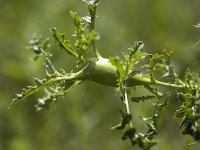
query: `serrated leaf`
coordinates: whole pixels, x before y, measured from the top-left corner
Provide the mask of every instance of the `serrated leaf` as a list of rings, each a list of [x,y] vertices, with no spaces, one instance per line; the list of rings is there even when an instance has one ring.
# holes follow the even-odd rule
[[[148,91],[149,89],[149,93],[150,92],[156,96],[161,97],[164,95],[160,92],[159,92],[157,88],[152,88],[152,87],[148,85],[144,85],[144,86]]]
[[[136,60],[136,63],[141,60],[144,59],[147,54],[148,53],[145,53],[141,51],[137,51],[134,55],[134,59]]]
[[[35,86],[27,86],[27,89],[23,89],[23,91],[19,94],[17,94],[17,97],[12,100],[10,105],[8,109],[9,109],[15,104],[18,102],[23,100],[29,96],[35,93],[43,87],[50,83],[54,80],[53,78],[57,76],[55,75],[51,75],[51,77],[49,78],[44,79],[39,81],[39,79],[34,80],[39,83]]]
[[[175,111],[174,117],[181,118],[185,116],[186,114],[186,109],[183,107],[181,107],[181,108]]]
[[[143,49],[144,45],[145,44],[141,41],[138,42],[134,42],[133,46],[130,48],[128,49],[131,51],[129,55],[131,60],[132,60],[133,57],[135,60],[139,60],[145,55],[147,54],[140,51]]]
[[[144,140],[143,142],[143,146],[145,149],[150,148],[158,143],[157,142],[156,140]]]
[[[64,48],[67,53],[71,55],[76,57],[77,59],[78,57],[78,55],[76,51],[72,46],[72,45],[69,41],[64,39],[64,35],[59,33],[59,32],[56,31],[56,28],[52,28],[49,30],[51,30],[55,39],[59,44],[61,48]]]
[[[60,97],[65,95],[67,91],[68,91],[75,86],[81,83],[81,81],[79,80],[73,80],[71,81],[65,81],[63,86],[62,84],[58,85],[56,86],[58,87],[50,87],[49,90],[46,90],[46,96],[42,97],[44,98],[40,98],[39,97],[38,102],[35,106],[38,112],[39,111],[46,109],[49,109],[51,103],[54,102]]]
[[[151,100],[156,98],[158,97],[154,96],[148,95],[148,96],[134,97],[131,98],[132,103],[133,102],[137,102],[138,103],[142,101],[143,102],[147,100]]]
[[[119,73],[119,84],[123,84],[122,83],[124,80],[126,76],[125,77],[125,72],[124,67],[119,58],[117,57],[110,57],[109,60],[111,63],[111,64],[115,66]]]
[[[146,118],[144,117],[140,117],[147,125],[148,126],[150,130],[153,130],[156,134],[156,129],[155,124],[156,120],[158,117],[157,115],[156,117],[154,116],[152,117]]]
[[[111,128],[111,129],[115,129],[120,130],[124,129],[126,126],[127,125],[129,124],[132,118],[132,115],[124,113],[121,111],[120,110],[121,115],[121,119],[122,119],[120,123],[117,125]]]
[[[81,20],[82,19],[78,14],[78,13],[74,11],[70,11],[70,15],[74,18],[74,25],[78,27],[78,31],[79,30],[81,29],[82,31]]]
[[[18,102],[23,100],[27,97],[31,95],[37,91],[38,90],[37,86],[29,86],[27,89],[22,91],[22,93],[16,95],[18,96],[12,100],[10,105],[8,109],[9,109],[15,104]]]
[[[157,63],[154,68],[154,70],[161,71],[167,71],[167,67],[169,67],[165,65],[160,63]]]
[[[136,49],[138,50],[142,50],[144,46],[144,43],[142,41],[138,41],[136,44]]]
[[[124,140],[126,140],[128,138],[132,140],[132,138],[133,140],[136,134],[136,129],[131,126],[128,124],[126,124],[125,129],[125,131],[121,139]]]

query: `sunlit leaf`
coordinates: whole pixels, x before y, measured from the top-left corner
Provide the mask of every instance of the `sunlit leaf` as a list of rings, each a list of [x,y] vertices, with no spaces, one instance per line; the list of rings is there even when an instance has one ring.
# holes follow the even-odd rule
[[[70,54],[71,55],[76,56],[74,57],[78,57],[78,55],[75,49],[74,49],[69,41],[64,39],[64,35],[59,33],[60,32],[57,32],[55,28],[51,28],[50,30],[51,30],[55,39],[59,44],[60,48],[64,48],[66,52]]]
[[[124,67],[119,58],[117,57],[110,57],[109,59],[112,65],[114,65],[117,69],[119,73],[120,77],[119,78],[119,85],[120,83],[121,85],[124,80],[126,76],[125,77],[125,72]]]

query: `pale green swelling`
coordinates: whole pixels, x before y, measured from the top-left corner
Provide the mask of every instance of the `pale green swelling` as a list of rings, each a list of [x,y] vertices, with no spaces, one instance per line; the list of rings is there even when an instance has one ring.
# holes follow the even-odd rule
[[[76,73],[72,73],[66,76],[61,77],[57,77],[54,81],[63,80],[70,80],[93,81],[103,85],[116,87],[118,86],[117,77],[117,71],[116,67],[111,64],[109,60],[110,59],[102,58],[102,57],[98,59],[94,58],[92,58],[87,66],[78,72]],[[149,78],[145,77],[141,74],[137,74],[132,77],[128,79],[127,80],[127,86],[129,87],[139,85],[146,85],[144,84],[153,85],[158,85],[166,87],[175,88],[182,88],[185,86],[183,85],[173,84],[159,81],[155,80],[153,81]]]

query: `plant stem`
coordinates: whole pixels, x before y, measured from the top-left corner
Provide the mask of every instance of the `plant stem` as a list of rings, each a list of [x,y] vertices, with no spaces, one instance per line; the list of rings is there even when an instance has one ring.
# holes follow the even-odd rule
[[[127,114],[130,114],[130,111],[128,98],[127,93],[127,89],[125,87],[124,92],[124,102],[126,106],[126,108]]]
[[[91,60],[87,66],[77,74],[77,78],[78,78],[81,80],[88,80],[92,81],[108,86],[118,87],[117,76],[117,71],[116,67],[111,64],[108,59],[104,58],[100,58],[99,60],[95,59],[91,59]],[[177,89],[181,89],[185,87],[186,86],[182,83],[183,84],[177,84],[159,81],[157,80],[152,81],[150,77],[146,77],[142,74],[137,74],[132,77],[127,79],[126,84],[127,87],[142,85],[148,84],[149,85],[156,85],[170,88]]]
[[[91,17],[90,32],[95,30],[96,15],[96,10],[98,2],[97,0],[94,5],[95,5],[94,13],[93,11],[92,13],[90,12]],[[92,43],[92,48],[97,58],[100,58],[101,56],[96,47],[95,42],[94,40]]]
[[[50,68],[53,72],[54,73],[58,73],[58,72],[54,66],[49,58],[46,58],[46,60],[49,66],[47,67],[51,67]]]
[[[123,99],[126,109],[127,114],[130,115],[131,114],[129,104],[127,92],[127,88],[125,86],[123,89],[122,95],[123,93]],[[129,124],[132,128],[133,126],[132,121],[130,119]]]
[[[155,85],[164,86],[165,87],[174,88],[181,89],[185,87],[185,85],[181,84],[183,85],[179,84],[167,83],[166,82],[158,81],[156,79],[155,84]]]
[[[75,73],[63,74],[65,75],[55,72],[57,76],[44,79],[46,80],[43,84],[35,86],[34,87],[31,91],[21,98],[14,99],[10,107],[14,104],[18,102],[35,93],[44,87],[55,82],[62,81],[71,81],[75,80],[84,81],[92,81],[106,86],[117,87],[118,87],[117,76],[117,71],[116,67],[111,64],[108,59],[100,57],[102,58],[98,59],[91,59],[89,63],[86,67],[79,71]],[[126,80],[126,86],[125,90],[123,94],[127,112],[129,114],[130,112],[127,94],[126,88],[129,87],[133,86],[146,85],[155,85],[176,89],[184,89],[186,85],[182,84],[176,84],[159,81],[156,80],[152,81],[151,78],[145,77],[141,74],[137,74],[132,77]]]

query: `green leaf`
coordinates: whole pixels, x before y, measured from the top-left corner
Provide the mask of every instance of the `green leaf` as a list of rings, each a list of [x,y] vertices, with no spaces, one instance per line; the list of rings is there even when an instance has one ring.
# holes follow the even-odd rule
[[[131,126],[128,124],[125,126],[125,131],[121,139],[124,140],[126,140],[128,138],[131,140],[133,140],[136,135],[136,129]]]
[[[174,117],[181,118],[185,116],[186,115],[186,111],[185,107],[182,106],[181,108],[175,111]]]
[[[83,28],[83,23],[81,23],[82,19],[78,14],[78,13],[74,11],[70,11],[70,15],[74,18],[74,24],[77,28],[76,32],[78,32],[75,34],[82,34],[84,29]]]
[[[157,88],[153,88],[149,85],[144,85],[144,86],[148,91],[149,89],[149,93],[150,92],[156,96],[161,97],[163,96],[163,93],[160,93]]]
[[[192,98],[191,100],[191,95],[187,93],[179,93],[179,96],[182,101],[183,101],[186,106],[191,106],[191,105],[193,102]]]
[[[57,76],[56,74],[52,74],[49,78],[48,76],[47,78],[42,80],[36,79],[35,80],[37,84],[36,86],[27,86],[27,88],[26,89],[22,89],[24,90],[19,94],[17,94],[17,97],[12,100],[10,105],[9,108],[9,109],[15,104],[18,102],[23,100],[29,96],[35,93],[43,87],[50,83],[54,81],[54,80]]]
[[[111,63],[111,64],[115,66],[119,73],[119,85],[121,85],[123,81],[124,81],[126,76],[125,77],[125,72],[124,67],[119,58],[117,57],[110,57],[109,59]]]
[[[89,33],[86,37],[81,40],[80,39],[81,45],[81,47],[80,47],[84,55],[87,50],[88,50],[92,43],[93,42],[98,39],[99,36],[98,35],[95,31],[93,31],[89,32]]]
[[[146,53],[142,52],[143,46],[144,48],[144,43],[141,41],[137,42],[134,42],[133,46],[130,48],[129,47],[130,53],[129,55],[131,63],[133,60],[135,63],[140,60],[145,56],[146,56]]]
[[[112,129],[122,130],[123,129],[127,126],[126,125],[130,124],[131,118],[132,120],[132,115],[125,113],[124,113],[121,111],[120,111],[122,118],[121,122],[117,125],[111,128]]]
[[[64,35],[59,33],[59,32],[56,31],[56,28],[51,28],[50,30],[52,31],[54,38],[59,44],[60,48],[64,48],[67,53],[71,55],[76,57],[77,59],[78,55],[75,49],[74,49],[69,41],[64,39]]]
[[[163,64],[159,63],[157,63],[154,68],[154,70],[161,71],[168,71],[167,68],[167,66]]]
[[[8,109],[9,109],[15,104],[18,102],[23,100],[27,97],[31,95],[37,91],[38,90],[38,86],[28,86],[27,89],[23,89],[22,93],[16,95],[18,96],[12,100],[10,105]]]
[[[148,95],[148,96],[134,97],[131,98],[132,103],[133,102],[137,102],[138,103],[142,101],[143,102],[147,100],[151,100],[159,97],[156,96]]]
[[[144,140],[143,143],[143,147],[144,149],[148,149],[157,144],[157,141],[155,140]]]
[[[150,131],[152,132],[153,131],[156,135],[157,133],[155,123],[156,123],[156,119],[159,117],[156,115],[155,116],[147,118],[143,117],[140,117],[147,125]]]
[[[64,96],[66,93],[67,92],[72,88],[77,85],[81,83],[81,81],[77,80],[73,80],[71,81],[63,81],[64,84],[60,83],[59,85],[58,82],[56,86],[52,88],[50,87],[48,91],[46,88],[45,93],[46,91],[46,96],[42,97],[44,98],[40,98],[39,97],[38,102],[35,106],[38,112],[39,111],[46,109],[49,109],[51,103],[56,101],[59,97]]]

